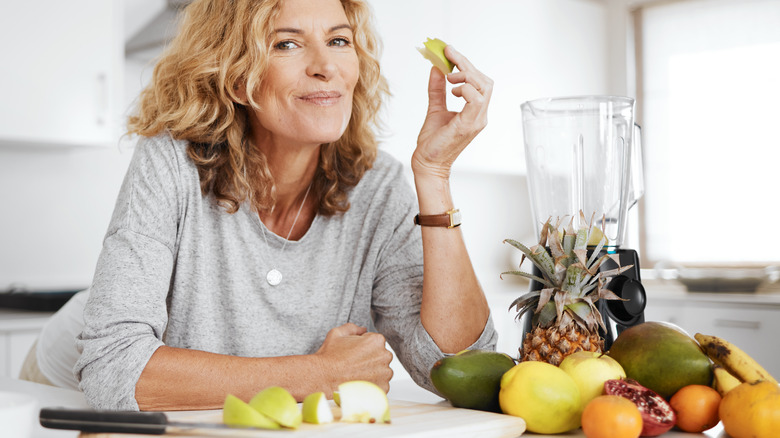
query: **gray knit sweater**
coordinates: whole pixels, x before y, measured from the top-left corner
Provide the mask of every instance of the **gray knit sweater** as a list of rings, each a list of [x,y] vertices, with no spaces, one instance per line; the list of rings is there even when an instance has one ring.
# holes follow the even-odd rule
[[[417,210],[415,196],[404,177],[401,164],[381,151],[373,167],[349,193],[350,210],[332,217],[317,216],[306,234],[300,240],[287,242],[266,229],[257,215],[244,204],[236,214],[225,213],[212,196],[201,195],[197,170],[186,154],[187,143],[165,135],[141,139],[136,147],[107,232],[84,315],[86,325],[76,345],[83,351],[74,371],[90,405],[103,409],[138,410],[134,386],[153,352],[162,345],[249,357],[309,354],[319,349],[329,329],[350,322],[381,332],[416,383],[432,391],[428,372],[443,354],[421,324],[419,316],[423,275],[421,237],[411,218]],[[494,348],[497,336],[490,319],[473,348]],[[269,286],[265,273],[275,266],[285,275],[281,285]]]

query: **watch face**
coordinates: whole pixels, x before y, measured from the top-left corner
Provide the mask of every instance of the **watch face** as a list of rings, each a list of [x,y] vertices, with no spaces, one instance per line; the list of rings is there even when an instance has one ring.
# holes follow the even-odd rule
[[[461,213],[459,210],[455,210],[451,214],[450,213],[451,223],[450,227],[455,227],[461,225]]]

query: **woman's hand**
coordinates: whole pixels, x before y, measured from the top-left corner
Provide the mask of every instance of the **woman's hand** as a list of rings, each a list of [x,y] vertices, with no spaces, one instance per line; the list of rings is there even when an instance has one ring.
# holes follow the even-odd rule
[[[385,347],[385,338],[381,334],[367,331],[366,327],[361,327],[351,323],[347,323],[329,331],[322,345],[315,355],[323,361],[326,381],[330,383],[333,390],[341,383],[353,380],[367,380],[376,384],[386,392],[389,391],[389,382],[392,377],[393,372],[389,365],[394,355]]]
[[[444,75],[435,67],[431,69],[428,88],[429,104],[425,122],[418,137],[417,146],[412,158],[412,169],[416,178],[434,176],[448,179],[451,167],[457,157],[473,139],[487,125],[487,111],[493,88],[493,81],[473,66],[468,59],[448,45],[445,49],[445,55],[458,67],[458,71],[445,77],[451,84],[462,84],[452,89],[452,94],[465,100],[466,104],[461,112],[448,111],[446,104],[446,84]]]

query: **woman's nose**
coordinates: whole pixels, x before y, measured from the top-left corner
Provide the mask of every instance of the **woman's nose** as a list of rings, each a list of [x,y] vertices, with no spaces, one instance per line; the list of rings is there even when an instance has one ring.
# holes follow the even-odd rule
[[[336,62],[334,57],[327,46],[319,46],[311,48],[307,67],[307,74],[310,76],[317,77],[324,80],[330,80],[337,70]]]

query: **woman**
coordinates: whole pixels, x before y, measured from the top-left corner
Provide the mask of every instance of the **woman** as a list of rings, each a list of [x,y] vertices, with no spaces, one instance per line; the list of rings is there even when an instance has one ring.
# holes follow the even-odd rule
[[[86,325],[78,343],[83,352],[74,370],[89,402],[96,408],[156,410],[220,408],[228,392],[247,400],[262,388],[279,384],[300,400],[313,391],[331,393],[342,381],[364,379],[389,389],[391,353],[384,347],[387,340],[417,383],[431,390],[428,372],[437,359],[465,348],[494,348],[496,338],[485,297],[478,285],[458,228],[415,226],[412,217],[442,214],[453,208],[448,181],[451,163],[484,126],[493,83],[450,47],[446,53],[460,70],[448,76],[454,94],[467,102],[460,114],[446,111],[444,75],[431,69],[428,113],[412,159],[418,203],[404,181],[401,165],[378,149],[372,130],[386,87],[377,63],[377,42],[370,27],[367,6],[358,0],[197,0],[188,6],[179,34],[157,66],[150,86],[141,95],[138,114],[130,119],[130,132],[141,135],[105,239],[84,317]]]

